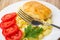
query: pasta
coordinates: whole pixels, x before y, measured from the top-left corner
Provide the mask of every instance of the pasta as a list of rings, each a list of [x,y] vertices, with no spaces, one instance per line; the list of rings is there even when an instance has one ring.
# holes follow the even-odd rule
[[[52,32],[50,31],[52,30],[48,29],[44,31],[43,34],[45,36],[46,36]]]
[[[23,39],[26,40],[33,40],[31,39],[36,40],[43,40],[41,39],[45,37],[43,36],[46,36],[50,34],[52,30],[52,26],[42,25],[38,26],[41,27],[44,29],[43,33],[39,35],[39,37],[35,39],[31,38],[27,39],[29,38]],[[17,17],[20,17],[18,16],[17,15],[16,22],[17,20],[17,25],[18,25],[20,29],[22,29],[26,28],[27,24],[28,25],[23,19]],[[18,22],[18,20],[19,20],[19,21]],[[24,30],[23,31],[24,33]]]

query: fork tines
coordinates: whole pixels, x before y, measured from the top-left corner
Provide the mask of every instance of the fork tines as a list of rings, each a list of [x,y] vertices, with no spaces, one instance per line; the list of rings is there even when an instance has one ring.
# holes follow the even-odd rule
[[[31,17],[20,9],[19,8],[18,14],[22,19],[30,23],[31,21],[32,23],[33,18]]]

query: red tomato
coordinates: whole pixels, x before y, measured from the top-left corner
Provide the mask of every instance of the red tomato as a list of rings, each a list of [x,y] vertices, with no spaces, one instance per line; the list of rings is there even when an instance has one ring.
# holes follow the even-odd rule
[[[1,24],[0,22],[0,26],[1,28]]]
[[[2,32],[5,37],[10,36],[10,35],[15,33],[19,30],[17,25],[13,25],[13,26],[8,27],[10,28],[5,29],[4,28]]]
[[[0,25],[2,29],[8,28],[9,27],[14,24],[15,24],[15,20],[10,20],[12,21],[3,22],[2,21]]]
[[[21,40],[23,35],[21,30],[19,30],[19,31],[12,35],[8,37],[6,37],[6,40]]]
[[[14,13],[10,13],[3,16],[1,20],[3,21],[7,21],[11,20],[16,16],[16,12],[12,12]]]

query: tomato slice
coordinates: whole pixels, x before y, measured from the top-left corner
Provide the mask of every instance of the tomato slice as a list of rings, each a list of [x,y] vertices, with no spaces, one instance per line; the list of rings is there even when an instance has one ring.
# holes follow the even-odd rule
[[[16,12],[12,12],[14,13],[10,13],[3,16],[1,20],[3,21],[7,21],[11,20],[16,16]]]
[[[0,22],[0,26],[1,28],[1,24]]]
[[[6,37],[6,40],[21,40],[23,35],[22,31],[20,29],[19,31],[12,35],[8,37]]]
[[[3,22],[2,21],[0,25],[2,29],[8,28],[9,27],[14,24],[15,24],[15,20],[10,20],[12,21]]]
[[[18,30],[18,29],[17,25],[14,25],[6,29],[3,29],[2,34],[6,37],[17,32]]]

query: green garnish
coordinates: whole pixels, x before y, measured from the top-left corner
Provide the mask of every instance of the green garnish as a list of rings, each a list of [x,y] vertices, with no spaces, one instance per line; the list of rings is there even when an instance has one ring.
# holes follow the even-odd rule
[[[39,27],[32,27],[32,25],[28,25],[26,29],[25,27],[25,38],[31,38],[29,37],[35,38],[39,36],[43,31],[43,29]]]

